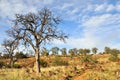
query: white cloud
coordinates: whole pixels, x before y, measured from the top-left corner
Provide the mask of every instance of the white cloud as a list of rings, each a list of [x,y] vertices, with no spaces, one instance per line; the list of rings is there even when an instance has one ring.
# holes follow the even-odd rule
[[[109,24],[113,25],[111,24],[116,25],[120,23],[119,18],[120,20],[120,14],[112,14],[114,15],[110,14],[104,14],[99,16],[95,16],[89,17],[89,19],[87,21],[83,20],[84,22],[83,21],[83,26],[92,27],[98,27],[104,25],[111,25]]]
[[[94,43],[92,38],[84,37],[86,38],[72,38],[67,41],[68,44],[66,45],[72,46],[74,49],[74,47],[79,48],[90,48],[95,46],[95,41]]]
[[[112,14],[114,15],[110,14],[104,14],[99,16],[94,16],[88,19],[87,21],[83,22],[84,30],[84,37],[87,38],[91,39],[91,42],[94,42],[95,44],[94,46],[102,47],[104,46],[111,45],[114,41],[115,43],[115,40],[120,38],[120,35],[118,35],[120,32],[120,28],[119,30],[120,26],[120,20],[119,22],[120,17],[117,16],[120,16],[120,14]]]
[[[1,13],[0,11],[0,17],[4,18],[9,17],[10,19],[14,17],[15,14],[19,13],[23,13],[24,11],[24,13],[29,12],[35,12],[36,11],[36,7],[32,6],[34,5],[28,6],[30,5],[25,4],[23,0],[7,1],[9,0],[1,0],[0,5],[0,9]]]
[[[72,48],[76,47],[77,48],[88,48],[97,47],[101,50],[103,50],[104,47],[107,46],[114,48],[119,48],[120,46],[120,44],[117,43],[116,40],[120,40],[120,20],[119,22],[120,18],[120,14],[102,14],[104,15],[94,16],[88,17],[90,18],[85,20],[87,21],[82,22],[83,29],[83,33],[80,34],[83,34],[82,37],[74,38],[70,38],[66,41],[67,43],[65,44],[61,42],[57,41],[54,41],[54,45],[70,46]]]
[[[103,4],[95,5],[96,9],[95,7],[95,12],[108,12],[116,10],[116,6],[112,4],[109,4],[105,3]]]
[[[120,5],[116,5],[116,10],[120,12]]]
[[[50,4],[54,2],[54,0],[40,0],[42,1],[43,1],[44,4]],[[38,0],[38,1],[39,1],[39,0]]]
[[[61,6],[59,6],[59,9],[63,10],[73,6],[75,4],[71,3],[65,3]]]
[[[0,45],[0,52],[2,52],[4,48],[2,47],[4,46]]]
[[[105,10],[106,8],[106,4],[100,4],[102,5],[97,5],[95,9],[96,12],[101,12]]]
[[[115,6],[111,4],[109,5],[108,6],[106,10],[107,12],[115,10]]]

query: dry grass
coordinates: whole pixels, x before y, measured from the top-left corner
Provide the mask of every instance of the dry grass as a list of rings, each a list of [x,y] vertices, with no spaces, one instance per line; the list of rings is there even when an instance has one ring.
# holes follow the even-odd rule
[[[0,80],[96,80],[94,79],[99,80],[120,80],[119,77],[120,79],[120,62],[111,62],[108,60],[109,56],[110,55],[105,55],[103,54],[104,55],[97,54],[99,55],[94,55],[92,56],[98,60],[98,63],[94,64],[90,65],[92,64],[86,66],[86,65],[81,64],[80,57],[76,57],[72,58],[68,57],[63,57],[61,58],[67,61],[68,61],[69,65],[70,66],[52,66],[45,68],[41,68],[41,74],[39,75],[34,72],[35,71],[34,64],[31,68],[28,64],[32,63],[33,65],[34,59],[35,58],[22,59],[17,61],[19,62],[16,62],[26,68],[14,69],[0,69]],[[50,63],[53,57],[43,57],[41,58]],[[120,55],[119,56],[120,58]]]
[[[21,69],[0,69],[0,80],[40,80],[40,75],[37,74],[31,71],[31,69],[27,69],[23,68]]]

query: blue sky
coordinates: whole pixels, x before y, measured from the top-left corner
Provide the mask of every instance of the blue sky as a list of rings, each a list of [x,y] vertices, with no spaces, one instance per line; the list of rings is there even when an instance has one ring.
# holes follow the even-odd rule
[[[96,47],[100,49],[98,50],[103,50],[105,46],[108,46],[112,48],[120,48],[120,0],[0,0],[0,45],[5,37],[6,39],[7,37],[4,31],[8,29],[13,25],[10,20],[13,20],[15,16],[13,16],[17,13],[24,13],[33,12],[35,13],[45,7],[50,8],[54,13],[55,14],[60,15],[63,21],[62,22],[59,26],[62,30],[68,34],[69,34],[69,39],[66,40],[66,43],[62,43],[62,42],[56,40],[52,42],[53,43],[48,46],[50,47],[57,46],[61,48],[63,47],[70,48],[89,48]]]

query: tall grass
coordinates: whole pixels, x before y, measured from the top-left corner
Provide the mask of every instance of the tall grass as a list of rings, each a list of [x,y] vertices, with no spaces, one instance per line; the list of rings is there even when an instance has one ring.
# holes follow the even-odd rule
[[[36,80],[37,80],[38,77],[34,76],[34,75],[27,72],[26,69],[1,69],[0,72],[0,80],[33,80],[31,79]],[[39,79],[38,78],[38,80],[39,80]]]
[[[86,80],[117,80],[116,76],[111,72],[105,72],[93,71],[89,71],[91,72],[87,72],[86,75],[86,77],[85,75],[83,79]]]

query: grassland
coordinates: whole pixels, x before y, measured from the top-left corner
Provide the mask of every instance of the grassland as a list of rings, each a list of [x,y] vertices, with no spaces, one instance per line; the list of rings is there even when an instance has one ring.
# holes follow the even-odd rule
[[[85,63],[81,62],[81,60],[80,56],[76,56],[71,58],[72,57],[62,57],[58,56],[69,63],[69,65],[63,66],[53,66],[52,63],[53,58],[56,58],[53,56],[45,57],[41,57],[41,59],[43,59],[49,64],[48,66],[44,68],[44,67],[41,68],[41,72],[40,74],[36,74],[35,72],[35,68],[34,64],[35,60],[34,57],[24,59],[20,59],[15,63],[18,64],[22,67],[20,68],[4,68],[4,67],[0,69],[0,80],[120,80],[120,61],[114,62],[109,61],[108,59],[110,55],[106,54],[95,54],[97,55],[93,55],[93,58],[97,60],[99,62],[95,63]],[[2,59],[0,60],[7,63],[8,61],[9,60]],[[119,56],[120,58],[120,55]]]

